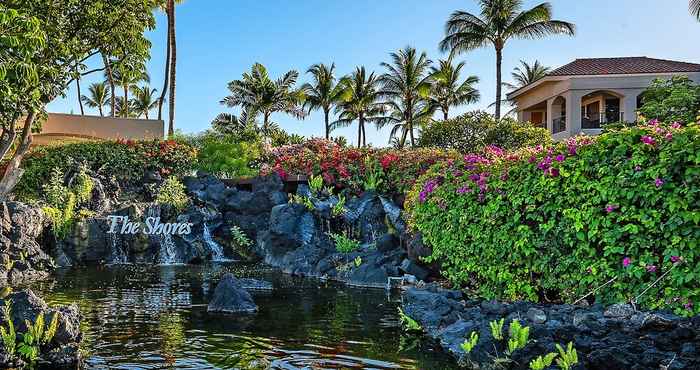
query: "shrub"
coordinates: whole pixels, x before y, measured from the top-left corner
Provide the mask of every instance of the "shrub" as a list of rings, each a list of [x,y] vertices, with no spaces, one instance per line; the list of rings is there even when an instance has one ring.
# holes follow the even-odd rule
[[[141,184],[144,174],[148,171],[157,171],[166,176],[172,175],[181,176],[190,172],[194,167],[196,156],[196,150],[190,145],[173,140],[165,141],[141,141],[120,140],[116,141],[95,141],[76,143],[58,146],[43,146],[34,148],[25,158],[22,163],[22,167],[25,171],[14,192],[19,198],[24,200],[39,199],[41,186],[50,176],[52,170],[57,169],[64,173],[77,163],[84,164],[89,169],[95,172],[111,174],[121,183],[128,186]]]
[[[71,188],[64,185],[64,174],[57,168],[53,169],[48,183],[42,186],[45,197],[46,206],[41,209],[51,221],[54,235],[59,240],[65,238],[70,232],[75,222],[76,214],[75,209],[91,199],[94,183],[92,179],[86,172],[85,168],[82,166],[80,171],[77,175],[77,180]]]
[[[334,242],[337,251],[341,253],[350,253],[360,249],[361,245],[359,241],[350,238],[346,236],[341,234],[329,233],[328,235]]]
[[[551,147],[527,148],[511,154],[492,147],[482,155],[468,155],[458,162],[438,164],[420,179],[409,195],[406,203],[411,227],[422,234],[424,241],[434,249],[427,262],[441,262],[443,274],[456,286],[469,285],[486,298],[575,301],[593,289],[608,284],[594,294],[598,302],[611,303],[634,300],[640,305],[651,308],[669,307],[679,313],[690,314],[700,312],[694,305],[700,298],[700,287],[695,283],[700,266],[700,258],[695,250],[700,243],[700,130],[696,124],[683,128],[677,124],[670,126],[639,126],[604,134],[596,138],[578,137]],[[653,285],[660,276],[665,277]]]
[[[435,147],[443,149],[453,149],[463,153],[470,153],[480,151],[488,145],[495,145],[504,149],[516,149],[527,146],[543,145],[551,143],[551,136],[547,130],[518,122],[511,118],[504,118],[498,122],[491,114],[480,111],[473,111],[448,120],[440,121],[433,121],[423,128],[418,144],[423,147]]]
[[[186,208],[189,203],[189,199],[187,196],[185,187],[175,176],[171,176],[162,183],[157,195],[156,200],[157,203],[171,206],[177,211],[181,211]]]
[[[257,175],[258,171],[254,168],[254,164],[260,155],[260,145],[258,141],[248,142],[237,142],[226,136],[207,136],[201,140],[197,158],[197,168],[205,172],[219,176],[231,178],[236,177],[249,177]]]
[[[656,79],[652,83],[642,94],[642,100],[643,104],[639,111],[642,116],[648,119],[656,119],[667,123],[678,122],[686,124],[698,122],[700,119],[700,86],[694,84],[688,77],[682,76],[676,76],[670,79]]]

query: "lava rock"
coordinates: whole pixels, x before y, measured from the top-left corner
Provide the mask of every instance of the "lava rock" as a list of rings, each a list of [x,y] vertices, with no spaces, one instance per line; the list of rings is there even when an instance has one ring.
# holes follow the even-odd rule
[[[420,280],[426,280],[430,274],[430,272],[416,263],[416,262],[408,259],[404,259],[399,268],[406,273],[414,276]]]
[[[536,324],[541,324],[547,321],[547,317],[546,313],[543,310],[535,308],[530,308],[527,312],[527,318],[531,321]]]
[[[630,317],[635,313],[635,309],[629,304],[615,304],[605,309],[604,314],[605,317],[610,318],[626,319]]]
[[[230,314],[237,313],[252,313],[257,312],[258,308],[251,296],[243,287],[242,282],[236,278],[232,273],[226,273],[216,287],[211,300],[206,311],[213,313],[226,313]]]

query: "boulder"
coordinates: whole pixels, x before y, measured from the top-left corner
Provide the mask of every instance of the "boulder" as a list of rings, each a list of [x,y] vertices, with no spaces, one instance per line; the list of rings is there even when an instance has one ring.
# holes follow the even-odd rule
[[[429,277],[430,273],[428,270],[422,267],[414,261],[408,259],[404,259],[400,266],[400,269],[407,274],[415,276],[417,279],[425,281]]]
[[[234,274],[226,273],[216,287],[208,306],[207,311],[211,313],[225,313],[229,314],[240,313],[252,313],[257,312],[258,308],[254,302],[250,294],[244,289],[241,281],[235,278]]]

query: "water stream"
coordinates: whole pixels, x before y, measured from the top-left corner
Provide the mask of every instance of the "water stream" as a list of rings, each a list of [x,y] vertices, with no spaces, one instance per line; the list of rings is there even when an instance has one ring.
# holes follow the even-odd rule
[[[309,279],[292,278],[266,267],[217,263],[199,266],[155,266],[123,265],[58,271],[55,280],[38,283],[33,287],[50,304],[78,303],[83,315],[84,348],[87,352],[87,368],[146,369],[172,368],[187,369],[426,369],[436,370],[457,368],[449,358],[413,336],[405,335],[399,327],[397,312],[398,297],[381,290],[356,289]],[[250,277],[271,281],[276,289],[272,292],[252,292],[260,311],[256,316],[229,316],[211,315],[206,312],[206,304],[218,278],[224,271],[231,271],[239,277]]]

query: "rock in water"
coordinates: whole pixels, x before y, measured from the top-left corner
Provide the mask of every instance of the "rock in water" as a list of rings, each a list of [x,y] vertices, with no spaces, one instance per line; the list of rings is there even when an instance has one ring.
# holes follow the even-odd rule
[[[212,298],[208,306],[207,312],[228,313],[252,313],[257,312],[258,308],[254,302],[250,294],[244,289],[241,281],[235,278],[234,274],[226,273],[216,287]]]

